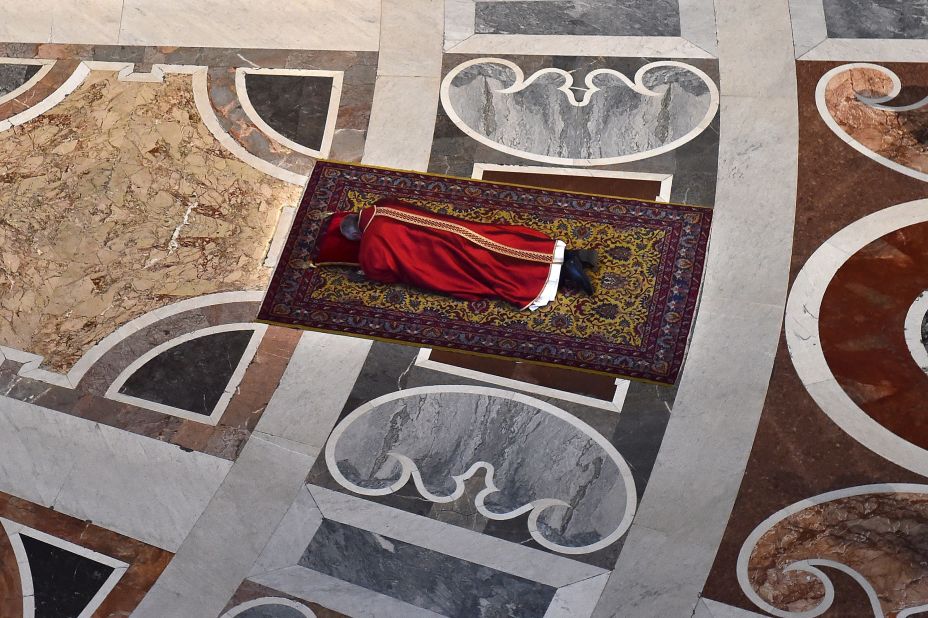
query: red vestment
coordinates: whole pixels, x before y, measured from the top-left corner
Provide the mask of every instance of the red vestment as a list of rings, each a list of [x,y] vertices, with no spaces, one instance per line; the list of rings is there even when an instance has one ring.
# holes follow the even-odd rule
[[[541,232],[523,226],[480,223],[432,213],[393,199],[381,199],[375,206],[363,209],[360,216],[361,238],[357,262],[368,279],[384,283],[401,283],[467,300],[500,299],[524,309],[533,304],[544,290],[553,298],[552,281],[555,290],[562,257],[556,249],[559,243]]]

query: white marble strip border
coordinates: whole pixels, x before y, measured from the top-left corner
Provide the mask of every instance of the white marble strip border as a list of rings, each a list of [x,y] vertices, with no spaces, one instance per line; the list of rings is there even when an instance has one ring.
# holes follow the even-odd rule
[[[640,36],[531,35],[476,34],[475,20],[476,0],[445,0],[445,32],[444,49],[446,53],[546,54],[581,56],[643,57],[664,58],[714,58],[717,53],[715,9],[713,0],[680,0],[681,37]]]
[[[928,57],[928,40],[833,38],[828,38],[826,19],[822,0],[788,0],[793,28],[795,57],[800,60],[841,61],[852,61],[911,62],[915,59]]]
[[[479,371],[430,360],[432,349],[428,348],[421,348],[415,360],[415,365],[422,368],[459,376],[465,378],[547,397],[551,397],[595,408],[617,413],[622,411],[629,386],[629,381],[620,379],[615,380],[616,387],[613,399],[609,401],[530,383],[519,380],[502,377]]]
[[[749,576],[749,561],[754,549],[760,538],[781,521],[808,508],[843,498],[873,494],[894,494],[899,493],[928,494],[928,485],[901,483],[885,483],[850,487],[829,492],[799,501],[784,508],[771,515],[757,526],[743,542],[737,561],[737,578],[742,591],[756,606],[773,615],[782,618],[813,618],[820,615],[829,609],[835,596],[835,589],[829,577],[816,566],[824,566],[839,570],[849,575],[857,581],[867,594],[875,618],[885,618],[876,592],[870,583],[857,572],[846,565],[830,560],[812,558],[797,561],[782,568],[785,570],[795,570],[807,572],[819,580],[825,589],[825,596],[819,605],[803,612],[791,612],[782,610],[771,605],[760,597],[751,584]],[[928,610],[928,604],[902,610],[898,615],[901,618]]]
[[[531,173],[559,175],[599,177],[661,182],[660,192],[656,197],[657,201],[669,202],[671,194],[673,175],[664,173],[652,173],[594,169],[534,166],[493,164],[487,163],[474,163],[472,178],[481,179],[486,171],[494,171]]]
[[[829,283],[847,260],[863,247],[885,235],[903,227],[928,221],[928,198],[897,205],[866,216],[845,227],[830,238],[811,255],[796,277],[786,305],[785,328],[786,339],[793,365],[798,376],[817,405],[843,430],[867,448],[890,461],[922,475],[928,475],[928,451],[905,440],[881,425],[857,405],[838,383],[829,367],[822,350],[819,329],[819,316],[823,299]],[[904,324],[897,324],[895,328],[904,328]]]
[[[893,99],[901,92],[902,86],[901,82],[896,74],[885,67],[870,63],[851,63],[842,65],[830,70],[821,77],[816,87],[815,96],[816,107],[823,121],[836,136],[864,156],[898,173],[915,178],[924,182],[928,182],[928,173],[917,170],[903,165],[879,154],[858,141],[846,132],[833,117],[829,111],[825,97],[827,86],[835,76],[859,67],[876,71],[889,78],[893,85],[892,90],[885,97],[869,100],[858,96],[861,104],[889,111],[905,111],[925,106],[924,100],[914,105],[895,108],[889,107],[881,104]]]
[[[789,0],[789,9],[791,19],[795,57],[800,58],[811,50],[825,42],[828,38],[824,9],[822,0]]]
[[[209,294],[187,299],[158,308],[128,322],[105,337],[84,354],[65,375],[40,368],[44,357],[31,353],[0,345],[0,365],[6,359],[24,364],[17,375],[67,388],[75,388],[89,369],[113,347],[127,337],[165,318],[188,311],[212,305],[239,302],[250,302],[259,303],[263,298],[264,291],[238,291]]]
[[[446,53],[474,54],[527,55],[557,55],[623,57],[671,58],[701,58],[710,59],[716,56],[681,37],[634,37],[515,35],[475,34],[445,49]]]
[[[268,268],[274,268],[278,261],[288,238],[295,218],[297,207],[293,206],[285,206],[281,210],[275,229],[275,231],[269,246],[263,265]]]
[[[90,618],[117,584],[128,568],[128,564],[114,558],[25,526],[4,518],[0,518],[0,524],[8,536],[16,558],[22,588],[24,607],[23,618],[34,618],[34,588],[29,561],[20,536],[24,535],[60,548],[98,563],[111,567],[114,570],[76,618]]]
[[[391,538],[446,555],[553,587],[560,588],[604,574],[609,574],[606,570],[562,556],[502,540],[461,527],[417,515],[348,494],[309,484],[308,489],[324,518]]]
[[[311,609],[305,605],[284,597],[262,597],[239,604],[222,615],[221,618],[234,618],[249,609],[256,608],[267,605],[279,605],[291,608],[301,613],[304,618],[316,618],[316,614]]]
[[[798,58],[800,60],[844,61],[865,60],[884,62],[912,62],[916,59],[923,59],[928,58],[928,40],[863,39],[829,39]]]
[[[136,359],[120,373],[109,387],[105,394],[107,398],[139,407],[209,425],[216,425],[230,402],[256,353],[268,325],[263,324],[247,323],[229,323],[189,332],[156,346]],[[166,351],[188,341],[213,334],[251,329],[252,335],[221,396],[208,416],[124,394],[119,392],[129,378],[146,363]]]
[[[558,588],[542,618],[586,618],[592,615],[598,600],[609,578],[609,573],[607,572],[560,588]]]
[[[928,350],[922,341],[921,336],[921,329],[924,317],[928,314],[928,291],[921,294],[915,301],[910,308],[905,319],[904,329],[905,339],[910,352],[913,358],[920,367],[926,372],[928,372]]]
[[[277,69],[240,67],[236,69],[235,82],[237,95],[243,110],[250,120],[269,138],[292,150],[314,158],[323,158],[329,155],[333,139],[343,84],[344,71],[292,69]],[[292,141],[268,125],[253,106],[247,93],[246,74],[265,75],[306,76],[331,77],[332,85],[320,150],[313,149]]]
[[[786,3],[763,0],[717,0],[722,100],[717,197],[702,296],[671,416],[636,517],[594,616],[691,616],[697,606],[736,499],[763,407],[780,335],[789,274],[797,181],[798,107],[790,19]],[[757,77],[776,76],[776,96],[771,96],[771,84]]]
[[[56,61],[43,59],[29,59],[7,58],[0,58],[0,64],[29,65],[42,65],[40,69],[31,78],[15,89],[5,95],[0,96],[0,104],[10,101],[15,99],[35,86],[41,79],[45,77],[52,68]]]

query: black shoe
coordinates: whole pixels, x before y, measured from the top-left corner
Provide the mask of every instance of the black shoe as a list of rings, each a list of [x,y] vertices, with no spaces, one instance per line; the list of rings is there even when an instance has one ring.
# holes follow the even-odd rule
[[[562,266],[561,275],[562,281],[572,285],[584,291],[588,296],[592,296],[594,291],[592,284],[587,275],[584,269],[583,264],[576,252],[569,251],[565,253],[565,259]]]
[[[565,262],[572,256],[576,256],[584,267],[589,268],[593,270],[597,270],[599,265],[597,252],[594,250],[565,250]]]
[[[598,253],[594,250],[577,250],[577,254],[581,262],[584,266],[592,269],[593,270],[597,270],[599,265],[598,258]]]

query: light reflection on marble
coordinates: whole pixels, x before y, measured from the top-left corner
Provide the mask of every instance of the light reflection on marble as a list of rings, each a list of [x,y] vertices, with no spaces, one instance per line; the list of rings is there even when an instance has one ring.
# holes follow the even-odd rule
[[[195,110],[189,75],[168,75],[163,85],[119,82],[113,72],[93,72],[79,89],[49,112],[15,130],[0,133],[0,269],[0,280],[7,282],[0,292],[0,344],[45,356],[47,369],[65,371],[89,348],[120,325],[151,310],[179,299],[210,293],[264,287],[270,274],[261,264],[282,207],[296,204],[300,189],[267,176],[236,159],[215,141]]]
[[[503,34],[584,35],[619,36],[680,36],[679,0],[497,0],[489,2],[479,0],[476,4],[476,16],[475,29],[476,33]]]
[[[442,104],[452,121],[473,138],[501,151],[537,161],[575,165],[596,165],[643,159],[675,148],[698,136],[710,123],[718,108],[718,92],[708,75],[689,65],[671,62],[654,63],[641,68],[634,78],[639,83],[629,84],[631,78],[611,69],[599,69],[583,75],[550,68],[540,70],[526,77],[517,65],[507,60],[487,58],[465,62],[449,72],[442,85]]]
[[[586,424],[549,404],[505,391],[475,387],[434,386],[411,389],[386,395],[358,408],[336,427],[326,447],[326,461],[332,477],[351,491],[367,495],[385,495],[401,489],[412,476],[420,495],[434,502],[451,502],[466,494],[465,480],[475,474],[482,463],[489,487],[474,498],[479,513],[492,519],[509,519],[531,510],[528,525],[534,539],[549,549],[566,553],[586,553],[610,545],[628,529],[636,502],[634,481],[625,461],[606,440]]]
[[[832,38],[877,39],[928,39],[928,0],[823,0],[828,36]]]

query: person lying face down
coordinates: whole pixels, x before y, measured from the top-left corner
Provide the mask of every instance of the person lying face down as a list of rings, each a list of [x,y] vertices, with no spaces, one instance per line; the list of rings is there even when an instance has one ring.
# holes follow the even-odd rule
[[[466,300],[499,299],[510,303],[521,309],[536,310],[554,299],[560,285],[566,285],[593,295],[593,287],[584,269],[597,267],[597,253],[587,250],[567,250],[566,243],[524,226],[481,223],[429,212],[396,199],[384,198],[359,213],[337,213],[332,218],[327,236],[337,227],[341,242],[353,243],[348,252],[356,255],[356,261],[367,279],[388,284],[400,283]]]

